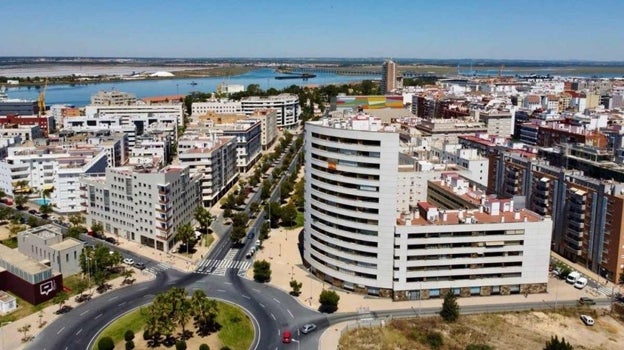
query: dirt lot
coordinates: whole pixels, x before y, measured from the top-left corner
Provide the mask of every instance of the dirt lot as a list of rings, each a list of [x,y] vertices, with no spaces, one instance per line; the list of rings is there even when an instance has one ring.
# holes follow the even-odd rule
[[[570,309],[560,312],[530,312],[465,316],[460,316],[459,322],[452,324],[445,323],[438,317],[417,319],[393,320],[385,327],[353,329],[344,333],[340,340],[339,349],[359,350],[432,349],[429,335],[436,332],[442,335],[442,345],[437,349],[465,349],[468,344],[486,344],[495,349],[542,349],[547,341],[553,336],[563,337],[576,349],[624,349],[624,324],[607,315],[600,315],[600,311]],[[586,327],[579,318],[580,313],[591,314],[597,323],[592,327]]]

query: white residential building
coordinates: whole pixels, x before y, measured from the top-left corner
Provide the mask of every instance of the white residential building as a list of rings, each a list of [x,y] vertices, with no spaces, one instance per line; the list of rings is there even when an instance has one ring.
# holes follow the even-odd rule
[[[379,119],[364,115],[357,115],[346,118],[335,118],[306,123],[305,154],[305,214],[303,255],[313,274],[335,286],[360,293],[389,297],[398,300],[439,297],[448,289],[461,296],[545,292],[548,280],[549,251],[552,222],[532,212],[524,210],[516,211],[509,201],[488,198],[481,208],[471,212],[457,210],[442,212],[425,202],[409,206],[407,213],[398,211],[402,191],[398,187],[407,183],[400,179],[403,167],[398,127],[383,125]]]
[[[447,144],[439,148],[433,146],[431,150],[433,155],[438,158],[439,162],[445,164],[456,164],[470,171],[465,175],[470,179],[484,186],[488,186],[489,163],[489,159],[480,155],[477,149],[468,149],[464,148],[459,144]]]
[[[100,91],[91,96],[91,105],[103,105],[108,106],[115,105],[119,106],[126,105],[132,105],[136,103],[137,99],[134,94],[114,90],[110,91]]]
[[[14,196],[14,185],[19,181],[27,181],[30,188],[36,193],[46,189],[52,188],[53,190],[49,199],[56,211],[68,213],[81,211],[79,194],[80,190],[79,177],[85,174],[100,173],[104,171],[107,165],[107,152],[101,148],[91,146],[80,148],[64,149],[60,147],[16,147],[10,148],[8,157],[0,162],[0,187],[8,196]]]
[[[103,225],[104,231],[161,251],[168,251],[176,244],[175,236],[180,226],[192,221],[196,207],[200,204],[200,183],[201,175],[194,175],[189,172],[189,168],[184,166],[170,166],[160,169],[155,167],[137,166],[131,167],[107,168],[105,176],[93,177],[84,176],[81,180],[88,227],[97,222]]]
[[[225,100],[219,99],[216,99],[203,102],[193,102],[191,106],[191,115],[194,116],[203,115],[211,112],[219,114],[238,114],[242,113],[242,105],[240,101]]]
[[[236,182],[238,178],[239,172],[237,164],[237,146],[236,137],[232,136],[218,136],[214,134],[203,136],[189,134],[185,134],[179,139],[178,146],[179,153],[178,157],[180,164],[190,167],[191,173],[203,175],[201,182],[201,198],[202,202],[205,207],[210,207],[216,204]]]
[[[138,104],[123,106],[112,106],[89,105],[85,106],[85,115],[87,119],[92,121],[101,120],[120,120],[119,125],[128,125],[134,123],[140,132],[150,124],[157,122],[176,125],[182,125],[184,113],[184,105],[181,103],[173,103],[171,104],[156,104],[152,105],[142,104]],[[72,117],[72,119],[81,117]]]
[[[296,128],[299,122],[299,119],[302,112],[299,105],[299,99],[297,95],[284,93],[279,95],[263,97],[257,96],[250,96],[241,100],[242,108],[243,112],[248,116],[252,115],[254,110],[265,109],[275,109],[277,113],[277,126],[287,128]]]
[[[261,124],[261,144],[263,150],[267,150],[273,143],[277,138],[278,134],[277,123],[277,111],[273,109],[260,109],[255,111],[251,114],[250,118],[260,120]]]

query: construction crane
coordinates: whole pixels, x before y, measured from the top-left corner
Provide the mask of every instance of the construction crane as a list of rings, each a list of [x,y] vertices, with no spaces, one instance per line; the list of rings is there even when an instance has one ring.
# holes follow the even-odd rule
[[[45,94],[47,87],[48,80],[46,78],[43,89],[41,91],[38,97],[38,112],[39,116],[42,116],[46,114]]]
[[[504,64],[499,68],[498,77],[501,78],[502,76],[502,74],[505,66]]]

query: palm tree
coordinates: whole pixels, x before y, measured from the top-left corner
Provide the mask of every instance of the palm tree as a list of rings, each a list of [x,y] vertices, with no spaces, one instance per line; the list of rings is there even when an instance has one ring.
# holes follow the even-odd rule
[[[22,195],[16,195],[14,199],[16,206],[17,209],[22,210],[24,207],[24,203],[25,205],[28,200],[28,199],[26,196]]]
[[[217,305],[216,300],[208,299],[205,293],[200,290],[196,290],[191,299],[192,310],[191,310],[196,322],[196,326],[198,329],[198,333],[203,336],[207,335],[214,326],[214,322],[217,312]]]
[[[213,220],[213,218],[211,214],[207,209],[200,205],[196,208],[194,215],[195,220],[199,223],[200,227],[202,230],[202,232],[207,233],[210,226]]]
[[[53,212],[52,208],[50,204],[44,204],[40,206],[39,210],[42,214],[43,219],[44,218],[48,218],[49,214]]]
[[[44,200],[43,202],[46,203],[45,199],[48,198],[50,198],[50,194],[54,191],[54,187],[49,187],[42,190],[41,195]]]
[[[124,277],[123,284],[132,284],[132,281],[135,281],[130,279],[135,272],[133,269],[125,268],[121,275]]]
[[[190,240],[194,235],[194,231],[190,223],[186,223],[178,227],[177,233],[176,234],[175,239],[183,242],[186,246],[187,253],[188,255],[189,245]]]

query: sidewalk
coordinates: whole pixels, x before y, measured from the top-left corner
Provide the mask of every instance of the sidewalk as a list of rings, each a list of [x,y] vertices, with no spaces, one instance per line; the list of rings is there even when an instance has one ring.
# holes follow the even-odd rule
[[[0,349],[4,350],[23,349],[29,344],[20,342],[23,335],[17,330],[26,325],[31,325],[28,335],[37,336],[44,327],[63,315],[54,314],[59,309],[58,305],[54,304],[19,320],[9,323],[0,328]],[[93,299],[109,294],[113,290],[117,290],[128,285],[122,285],[124,277],[119,277],[108,282],[112,285],[111,289],[104,293],[100,294],[92,289],[93,293]],[[144,271],[139,271],[135,269],[135,274],[131,277],[135,279],[135,284],[153,279],[154,275]],[[75,296],[71,296],[65,304],[74,308],[79,304],[75,300]],[[88,301],[82,303],[90,303]],[[42,328],[38,327],[42,324]],[[75,311],[69,311],[70,313]]]
[[[595,281],[600,285],[603,292],[608,293],[616,292],[621,292],[621,287],[618,285],[607,280],[596,273],[591,271],[585,267],[579,264],[571,262],[556,253],[551,251],[551,258],[563,263],[573,269],[579,272],[586,277]]]

